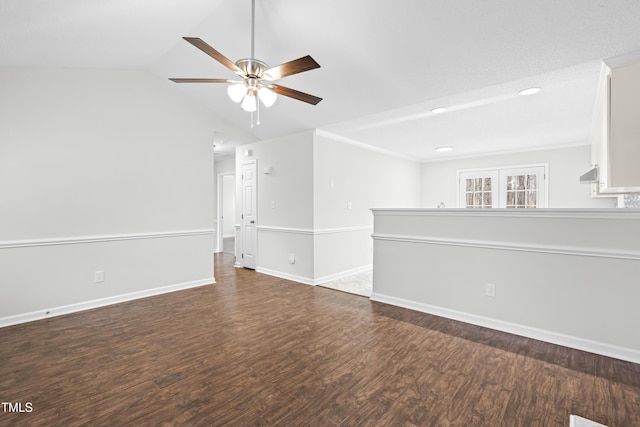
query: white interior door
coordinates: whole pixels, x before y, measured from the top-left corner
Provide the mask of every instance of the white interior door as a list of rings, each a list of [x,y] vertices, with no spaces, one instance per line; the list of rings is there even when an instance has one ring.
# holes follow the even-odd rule
[[[257,217],[257,186],[256,163],[255,159],[242,164],[242,203],[241,226],[242,251],[240,263],[244,268],[256,269],[256,257],[257,235],[256,225]]]

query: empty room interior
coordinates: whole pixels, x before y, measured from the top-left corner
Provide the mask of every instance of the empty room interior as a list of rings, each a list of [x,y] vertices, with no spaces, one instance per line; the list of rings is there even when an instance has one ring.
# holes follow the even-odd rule
[[[484,0],[348,0],[186,0],[178,2],[102,0],[1,0],[0,13],[0,426],[138,425],[235,426],[640,426],[640,1]]]

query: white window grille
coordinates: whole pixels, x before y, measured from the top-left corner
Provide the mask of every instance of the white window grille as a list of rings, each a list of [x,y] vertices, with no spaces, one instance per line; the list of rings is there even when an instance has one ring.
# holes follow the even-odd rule
[[[459,207],[470,208],[542,208],[547,207],[547,173],[548,165],[544,164],[484,169],[458,171],[459,183]]]

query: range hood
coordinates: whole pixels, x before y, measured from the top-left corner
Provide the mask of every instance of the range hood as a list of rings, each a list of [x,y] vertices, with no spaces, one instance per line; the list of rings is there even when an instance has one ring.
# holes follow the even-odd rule
[[[579,180],[581,184],[588,184],[597,183],[598,181],[598,168],[599,167],[595,166],[594,167],[584,174],[580,176]]]

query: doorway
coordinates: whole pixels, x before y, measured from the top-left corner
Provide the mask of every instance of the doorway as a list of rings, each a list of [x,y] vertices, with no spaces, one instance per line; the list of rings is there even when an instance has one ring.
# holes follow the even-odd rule
[[[235,173],[222,173],[218,174],[218,219],[217,246],[219,252],[235,255],[236,240],[235,223],[236,198],[235,189]]]

